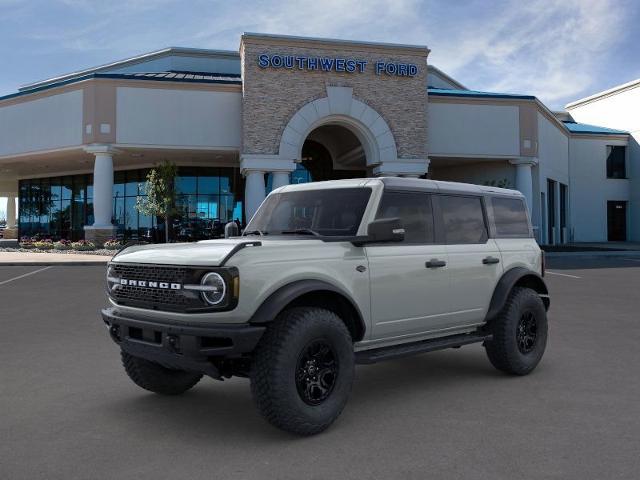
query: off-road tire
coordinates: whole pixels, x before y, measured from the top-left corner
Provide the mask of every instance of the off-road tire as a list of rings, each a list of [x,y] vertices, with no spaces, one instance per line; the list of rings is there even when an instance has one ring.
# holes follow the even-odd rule
[[[273,425],[285,431],[300,435],[310,435],[319,433],[329,427],[341,413],[346,403],[351,390],[354,376],[354,355],[352,338],[343,321],[334,313],[324,309],[312,307],[296,307],[282,312],[268,327],[255,352],[251,372],[251,391],[260,413]],[[300,363],[310,347],[318,343],[329,346],[336,361],[337,367],[332,388],[322,403],[313,405],[304,400],[304,392],[299,392],[298,376],[300,372]]]
[[[500,313],[489,325],[490,332],[493,336],[492,340],[485,342],[486,353],[493,366],[497,369],[513,375],[525,375],[533,371],[540,361],[545,351],[547,340],[547,320],[545,306],[537,293],[531,289],[527,288],[515,287],[510,294],[505,306]],[[535,320],[535,339],[529,348],[521,349],[518,344],[518,330],[524,317],[529,318],[530,313]]]
[[[199,373],[168,369],[156,363],[137,357],[131,355],[121,350],[121,356],[123,365],[128,376],[134,383],[142,388],[158,394],[167,395],[178,395],[183,393],[197,384],[202,377]]]

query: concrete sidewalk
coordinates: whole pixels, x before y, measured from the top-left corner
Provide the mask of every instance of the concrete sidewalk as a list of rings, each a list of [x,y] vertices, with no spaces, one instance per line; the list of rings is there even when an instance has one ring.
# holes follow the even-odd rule
[[[74,254],[52,253],[20,252],[0,252],[0,267],[5,266],[29,265],[38,266],[61,265],[104,265],[113,257],[109,255]]]

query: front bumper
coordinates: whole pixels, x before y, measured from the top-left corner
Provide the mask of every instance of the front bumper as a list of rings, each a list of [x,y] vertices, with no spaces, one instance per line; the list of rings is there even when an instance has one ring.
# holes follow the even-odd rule
[[[199,372],[220,379],[220,373],[213,360],[227,358],[240,358],[244,354],[253,352],[266,327],[247,324],[236,325],[232,324],[211,324],[195,326],[184,325],[179,323],[162,323],[130,316],[123,316],[116,307],[102,309],[102,317],[109,330],[110,336],[123,350],[131,355],[153,361],[169,368]]]

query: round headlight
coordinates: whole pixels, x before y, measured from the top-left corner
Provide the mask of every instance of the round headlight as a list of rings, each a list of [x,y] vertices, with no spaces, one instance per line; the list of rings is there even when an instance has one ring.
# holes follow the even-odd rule
[[[202,279],[201,283],[203,287],[201,294],[202,298],[210,305],[217,305],[224,299],[226,291],[226,285],[222,276],[214,272],[212,272],[205,275]]]

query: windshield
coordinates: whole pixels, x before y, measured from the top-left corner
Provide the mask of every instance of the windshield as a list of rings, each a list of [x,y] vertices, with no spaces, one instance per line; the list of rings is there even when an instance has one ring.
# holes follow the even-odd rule
[[[267,235],[287,234],[333,236],[355,236],[360,224],[371,193],[371,188],[345,188],[323,189],[277,193],[269,196],[261,206],[245,230],[244,235],[252,235],[256,234]]]

